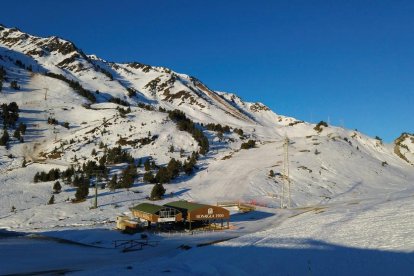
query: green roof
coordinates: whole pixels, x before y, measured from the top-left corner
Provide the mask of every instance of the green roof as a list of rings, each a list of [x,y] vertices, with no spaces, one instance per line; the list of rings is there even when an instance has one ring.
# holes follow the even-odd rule
[[[190,212],[200,208],[204,208],[209,206],[211,205],[208,205],[196,203],[185,201],[175,201],[173,202],[172,202],[164,204],[164,206],[172,207],[180,209],[184,209]]]
[[[142,203],[140,204],[135,206],[130,209],[135,210],[136,210],[151,214],[155,214],[166,207],[158,205],[157,205],[149,203]]]

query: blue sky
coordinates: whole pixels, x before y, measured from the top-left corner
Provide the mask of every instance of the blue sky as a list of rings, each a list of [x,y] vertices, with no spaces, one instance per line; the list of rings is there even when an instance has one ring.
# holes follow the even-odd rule
[[[87,54],[94,54],[111,61],[137,61],[149,64],[169,67],[179,72],[195,76],[215,90],[234,92],[249,101],[262,101],[277,113],[312,122],[323,120],[352,129],[356,129],[373,136],[377,135],[390,142],[402,132],[414,132],[414,1],[291,1],[175,1],[171,0],[159,1],[15,1],[1,3],[2,13],[0,23],[10,27],[17,27],[26,32],[41,36],[57,35],[72,41]]]

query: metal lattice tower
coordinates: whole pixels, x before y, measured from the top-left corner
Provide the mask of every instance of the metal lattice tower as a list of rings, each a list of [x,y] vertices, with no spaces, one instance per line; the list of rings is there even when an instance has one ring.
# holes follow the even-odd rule
[[[282,191],[281,204],[281,208],[290,208],[291,206],[291,185],[290,181],[289,160],[289,138],[286,136],[284,140],[284,145],[283,143],[284,148],[284,152],[283,173],[283,180]]]

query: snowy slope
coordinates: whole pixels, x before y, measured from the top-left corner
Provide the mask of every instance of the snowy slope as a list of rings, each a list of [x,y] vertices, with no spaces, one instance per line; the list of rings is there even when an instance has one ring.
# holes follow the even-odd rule
[[[245,102],[233,93],[213,91],[199,80],[163,67],[156,67],[135,62],[127,63],[110,62],[93,55],[86,55],[73,43],[57,37],[42,38],[26,34],[16,29],[0,27],[0,66],[7,71],[0,97],[0,103],[16,102],[20,108],[19,120],[28,126],[23,143],[12,137],[7,147],[0,146],[0,227],[11,230],[47,233],[52,230],[61,237],[78,240],[66,232],[79,229],[92,236],[96,228],[113,228],[116,215],[128,213],[131,206],[146,200],[153,186],[143,181],[144,168],[138,168],[139,175],[132,188],[111,191],[107,188],[99,189],[99,208],[91,210],[93,189],[85,202],[74,204],[70,202],[76,189],[69,185],[64,185],[61,193],[55,195],[55,205],[46,205],[51,195],[53,182],[33,183],[34,173],[57,168],[63,170],[72,165],[81,165],[90,160],[96,161],[104,155],[103,143],[111,148],[120,145],[132,155],[136,161],[150,159],[163,167],[172,158],[184,161],[200,148],[196,140],[187,132],[178,130],[176,125],[163,110],[179,109],[192,119],[209,139],[210,150],[198,160],[195,172],[191,175],[182,174],[166,185],[166,197],[158,203],[180,199],[192,200],[214,204],[218,201],[244,201],[266,206],[251,217],[234,216],[232,222],[237,230],[206,236],[207,240],[234,237],[238,238],[212,247],[195,249],[194,260],[207,254],[226,255],[229,266],[217,266],[216,259],[189,269],[190,273],[208,274],[251,273],[255,272],[247,261],[235,271],[237,262],[244,255],[256,255],[254,261],[262,266],[259,274],[271,273],[274,253],[286,262],[291,262],[293,254],[302,254],[300,267],[284,266],[280,274],[304,274],[310,270],[317,270],[319,261],[328,255],[321,248],[340,252],[328,258],[340,258],[357,248],[356,256],[368,256],[366,250],[413,251],[411,227],[409,216],[414,179],[414,135],[404,133],[391,145],[358,132],[334,126],[317,128],[312,124],[277,114],[263,104]],[[284,137],[289,137],[289,165],[292,190],[292,210],[279,210],[283,179]],[[201,240],[178,237],[164,247],[180,262],[194,253],[175,252],[175,248],[185,242],[197,244]],[[187,266],[176,266],[158,249],[152,255],[160,258],[161,268],[179,274],[188,270]],[[209,130],[205,127],[209,122],[229,127],[231,132],[223,133]],[[127,164],[109,165],[110,175],[118,174]],[[256,140],[256,148],[241,150],[240,145],[250,139]],[[83,97],[72,83],[77,83],[95,99]],[[394,261],[394,256],[375,251],[378,256],[388,261]],[[131,111],[122,116],[118,108],[128,108],[124,105],[129,103]],[[326,266],[316,274],[329,274],[333,266]],[[94,266],[80,265],[88,273],[92,271],[99,273]],[[361,265],[342,274],[360,273]],[[55,118],[59,123],[55,125],[47,124],[48,118]],[[16,81],[21,88],[17,90],[10,87],[12,81]],[[368,271],[378,271],[374,263],[370,263]],[[150,263],[139,271],[151,272]],[[102,269],[109,274],[114,273],[111,267]],[[245,248],[238,253],[234,255],[234,248]],[[20,272],[9,267],[6,273]],[[370,239],[375,234],[385,239]],[[52,74],[62,75],[66,80],[57,78]],[[133,258],[120,263],[134,263]],[[151,139],[149,143],[141,143],[142,139]],[[24,159],[28,162],[26,167],[21,167]],[[396,262],[405,269],[408,264]],[[274,170],[275,176],[269,176],[270,170]],[[311,259],[317,249],[317,259]],[[405,205],[407,211],[398,213]]]
[[[176,126],[165,113],[156,111],[158,107],[183,110],[193,120],[204,124],[212,122],[244,130],[244,138],[232,132],[219,139],[216,132],[204,130],[210,141],[210,151],[199,163],[200,171],[193,177],[182,176],[166,191],[187,199],[208,201],[227,200],[249,200],[262,201],[273,206],[280,198],[283,168],[283,140],[286,135],[290,138],[290,170],[293,204],[299,206],[325,202],[349,196],[362,197],[374,193],[382,193],[404,189],[410,186],[413,178],[412,162],[413,150],[412,136],[406,134],[397,139],[394,145],[385,145],[381,142],[357,132],[331,126],[323,127],[318,131],[314,129],[315,125],[275,114],[263,104],[243,102],[235,93],[214,92],[198,80],[165,68],[133,63],[121,64],[109,62],[92,55],[87,56],[72,43],[56,37],[40,38],[23,33],[17,29],[1,28],[0,33],[0,66],[6,69],[7,80],[3,84],[2,102],[17,102],[21,110],[20,121],[27,123],[28,127],[24,144],[13,140],[8,148],[1,147],[2,160],[1,167],[3,182],[2,189],[13,190],[15,185],[9,173],[25,179],[21,185],[34,185],[31,181],[34,172],[58,166],[62,169],[72,164],[81,164],[89,160],[97,160],[104,152],[97,146],[102,143],[112,147],[117,146],[121,138],[131,142],[150,136],[158,137],[152,144],[140,146],[129,144],[123,146],[136,158],[152,158],[159,164],[166,164],[172,157],[183,161],[194,151],[198,150],[197,142],[188,133],[176,130]],[[45,75],[46,71],[64,75],[94,93],[98,103],[93,103],[78,94],[64,81]],[[123,119],[118,113],[116,104],[107,101],[115,96],[132,104],[130,113]],[[258,147],[248,150],[239,150],[242,139],[256,139]],[[8,199],[1,211],[5,215],[17,204],[7,193],[2,193]],[[60,122],[68,122],[70,127],[66,129],[62,124],[50,125],[46,123],[48,117],[56,118]],[[147,195],[152,185],[145,185],[138,178],[137,189]],[[20,169],[23,158],[29,161],[41,161],[46,164],[34,164]],[[40,202],[27,200],[23,206],[37,208]],[[17,80],[21,90],[15,90],[9,87],[11,80]],[[69,188],[61,198],[71,198],[74,189]],[[139,103],[150,104],[154,110],[138,107]],[[48,195],[39,195],[43,204]],[[276,173],[276,177],[269,177],[270,169]],[[62,208],[73,208],[61,201]],[[132,97],[127,96],[130,91],[136,92]],[[96,156],[90,156],[93,150],[97,151]],[[176,147],[173,152],[168,151],[171,146]],[[124,203],[123,210],[127,210],[128,205]]]
[[[95,95],[99,101],[106,101],[112,97],[120,98],[131,103],[144,102],[168,108],[179,108],[199,121],[242,124],[274,125],[275,115],[267,108],[261,104],[256,104],[260,109],[254,108],[252,104],[243,103],[239,98],[238,104],[219,93],[214,92],[197,79],[184,74],[180,74],[166,68],[149,66],[135,62],[124,64],[108,62],[93,55],[86,55],[72,43],[57,37],[43,38],[32,36],[15,29],[0,27],[0,44],[9,56],[18,58],[27,66],[32,65],[32,69],[36,72],[50,72],[63,75],[69,79],[78,81],[87,89],[94,92],[99,90],[100,94]],[[136,95],[128,98],[128,89],[135,91]],[[254,116],[260,110],[267,116]]]
[[[274,224],[266,230],[255,232],[207,247],[195,248],[171,258],[161,258],[149,264],[132,264],[135,273],[145,273],[160,274],[167,270],[173,275],[334,275],[410,275],[413,270],[414,253],[412,219],[413,203],[412,199],[413,193],[412,189],[403,194],[394,194],[381,199],[356,201],[341,204],[320,206],[316,208],[279,212],[272,220]],[[123,271],[123,266],[107,269],[95,269],[96,273]]]
[[[162,275],[167,272],[172,275],[307,275],[388,275],[394,274],[410,275],[413,268],[414,255],[413,232],[411,214],[413,210],[412,196],[414,191],[412,189],[373,199],[354,200],[346,202],[294,209],[272,209],[260,207],[255,212],[248,214],[234,214],[232,218],[233,230],[214,233],[202,233],[191,235],[175,234],[151,235],[150,240],[157,240],[160,245],[125,254],[111,247],[110,241],[124,238],[120,233],[100,229],[79,227],[75,230],[52,230],[41,234],[51,238],[12,237],[3,239],[0,255],[3,264],[0,268],[0,273],[30,273],[54,270],[71,271],[75,275],[134,275],[141,274]],[[13,261],[17,258],[27,260],[17,267]],[[64,240],[53,240],[62,237],[81,244],[71,244]],[[187,251],[179,249],[183,245],[190,247]]]

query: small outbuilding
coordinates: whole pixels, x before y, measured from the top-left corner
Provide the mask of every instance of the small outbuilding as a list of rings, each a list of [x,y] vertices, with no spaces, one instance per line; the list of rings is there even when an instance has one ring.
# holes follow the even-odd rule
[[[196,203],[185,201],[174,201],[176,202],[171,202],[164,205],[166,207],[170,207],[179,210],[182,214],[184,219],[189,223],[189,227],[191,231],[191,223],[194,221],[208,221],[208,223],[214,222],[216,221],[220,221],[222,226],[224,221],[227,221],[227,228],[229,228],[230,213],[227,209],[217,206]]]
[[[148,223],[155,222],[153,223],[174,222],[178,222],[182,221],[182,212],[177,209],[173,207],[167,206],[162,206],[149,203],[142,203],[131,208],[131,211],[134,217],[136,217],[148,221]]]
[[[136,229],[138,226],[138,222],[130,219],[130,217],[126,216],[118,216],[116,219],[116,221],[117,229],[124,230],[132,229]]]

